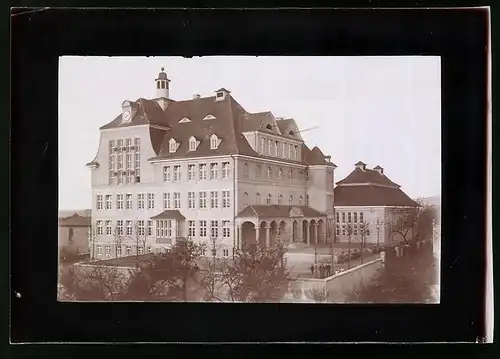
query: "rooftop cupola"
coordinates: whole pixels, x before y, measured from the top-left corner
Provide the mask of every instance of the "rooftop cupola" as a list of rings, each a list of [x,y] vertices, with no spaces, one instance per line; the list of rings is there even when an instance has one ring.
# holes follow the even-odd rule
[[[168,79],[167,75],[164,71],[164,67],[162,67],[160,72],[155,80],[156,82],[156,97],[159,98],[169,98],[169,85],[170,79]]]
[[[224,88],[221,88],[216,91],[215,90],[216,95],[215,100],[217,101],[221,101],[223,100],[229,95],[230,91]]]
[[[384,171],[384,170],[381,166],[377,165],[378,166],[374,167],[374,171],[375,169],[378,173],[379,172],[380,175],[383,175]]]
[[[363,171],[367,170],[366,169],[366,164],[361,161],[360,161],[355,164],[355,168],[358,168],[362,170]]]

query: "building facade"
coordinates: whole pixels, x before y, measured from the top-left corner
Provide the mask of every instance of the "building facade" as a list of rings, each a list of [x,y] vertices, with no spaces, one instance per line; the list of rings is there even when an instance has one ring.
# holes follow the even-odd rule
[[[100,128],[100,142],[96,156],[87,166],[91,168],[92,194],[93,198],[92,219],[95,247],[93,258],[115,257],[167,250],[178,240],[190,239],[216,251],[217,255],[229,257],[234,249],[249,244],[270,245],[280,237],[291,243],[296,242],[314,243],[332,238],[334,225],[334,171],[336,167],[317,147],[309,149],[304,142],[295,120],[277,118],[270,112],[251,113],[245,110],[226,89],[221,88],[211,97],[195,96],[191,99],[180,101],[171,100],[169,92],[170,82],[163,68],[155,81],[157,98],[123,102],[121,112],[115,119]]]
[[[361,161],[355,164],[355,169],[344,179],[336,183],[335,192],[335,230],[336,242],[349,242],[349,232],[351,236],[351,241],[382,245],[399,242],[404,239],[392,230],[398,220],[414,212],[418,204],[405,194],[400,188],[401,186],[393,182],[386,176],[382,167],[377,166],[373,169],[366,168],[366,164]],[[409,234],[411,238],[411,229]]]
[[[75,212],[73,215],[67,217],[59,218],[59,253],[63,249],[66,253],[70,253],[76,255],[88,254],[90,251],[90,245],[89,241],[90,237],[91,220],[90,216],[82,216]]]

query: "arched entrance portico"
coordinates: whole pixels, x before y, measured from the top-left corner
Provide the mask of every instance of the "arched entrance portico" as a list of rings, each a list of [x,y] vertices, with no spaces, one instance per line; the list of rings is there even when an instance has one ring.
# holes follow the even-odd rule
[[[317,231],[318,231],[317,236],[318,243],[326,243],[326,235],[325,224],[324,220],[320,219],[318,222],[318,226]]]
[[[309,243],[312,244],[316,244],[317,242],[317,235],[316,237],[317,231],[317,223],[315,220],[311,220],[309,224]]]
[[[309,239],[308,233],[309,235],[309,228],[308,230],[309,224],[310,223],[306,220],[303,220],[302,223],[302,235],[303,241],[304,243],[308,243],[308,237]]]
[[[298,234],[299,236],[298,229],[298,222],[295,220],[294,219],[292,226],[292,242],[296,242],[298,239]]]
[[[241,242],[241,247],[243,248],[247,248],[251,246],[255,246],[257,245],[256,236],[256,230],[255,225],[253,222],[245,221],[241,226],[241,231],[242,235]]]

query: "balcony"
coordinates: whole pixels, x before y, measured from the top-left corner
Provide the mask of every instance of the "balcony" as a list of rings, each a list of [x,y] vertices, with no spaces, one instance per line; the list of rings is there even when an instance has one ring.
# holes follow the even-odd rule
[[[156,244],[172,244],[172,239],[170,238],[156,238]]]

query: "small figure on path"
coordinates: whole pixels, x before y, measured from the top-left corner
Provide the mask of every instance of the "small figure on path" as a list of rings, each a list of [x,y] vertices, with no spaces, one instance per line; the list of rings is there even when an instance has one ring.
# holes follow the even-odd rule
[[[314,268],[315,270],[313,263],[310,267],[311,275],[315,276],[314,275]]]

